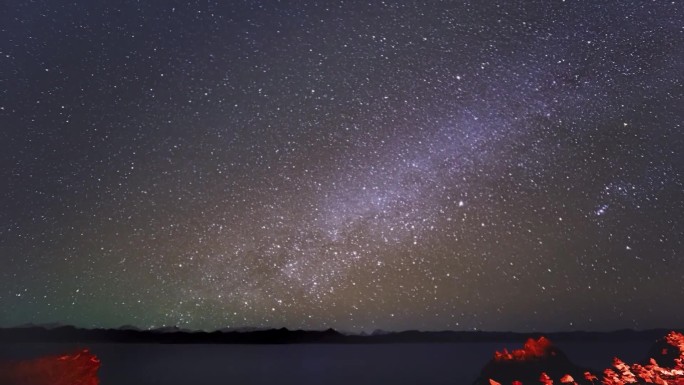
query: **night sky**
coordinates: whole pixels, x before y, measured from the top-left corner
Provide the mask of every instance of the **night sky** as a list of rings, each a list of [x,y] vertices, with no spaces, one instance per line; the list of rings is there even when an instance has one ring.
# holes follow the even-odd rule
[[[250,326],[360,331],[418,329],[550,331],[554,330],[677,327],[684,325],[684,114],[684,3],[677,1],[214,1],[12,1],[0,6],[0,326],[55,322],[87,327],[179,327],[197,329]]]

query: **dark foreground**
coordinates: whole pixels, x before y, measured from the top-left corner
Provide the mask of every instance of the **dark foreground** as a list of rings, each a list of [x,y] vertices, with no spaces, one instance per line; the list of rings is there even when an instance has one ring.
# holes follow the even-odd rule
[[[320,384],[337,385],[358,384],[435,385],[439,384],[464,385],[472,384],[482,368],[492,357],[493,352],[506,347],[510,349],[519,347],[519,343],[486,342],[482,343],[409,344],[302,344],[280,345],[114,344],[88,344],[32,343],[0,344],[0,360],[16,360],[75,351],[86,347],[100,359],[99,377],[101,385],[227,385],[231,384],[248,385],[307,385]],[[555,344],[579,365],[600,369],[609,366],[614,356],[618,355],[627,362],[642,360],[653,341],[624,342],[559,342]]]

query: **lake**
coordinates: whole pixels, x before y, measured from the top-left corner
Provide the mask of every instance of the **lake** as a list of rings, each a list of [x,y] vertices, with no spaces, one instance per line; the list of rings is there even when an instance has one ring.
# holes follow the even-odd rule
[[[70,352],[87,347],[101,359],[100,379],[102,385],[296,385],[311,385],[315,384],[338,385],[356,384],[361,385],[379,384],[414,385],[466,385],[471,384],[496,350],[518,348],[519,344],[503,343],[389,344],[353,344],[230,345],[99,344],[53,344],[0,344],[0,359],[23,359]],[[568,342],[555,344],[576,364],[601,370],[609,366],[613,357],[617,355],[627,362],[633,362],[644,358],[651,344],[648,340],[620,343],[590,343]]]

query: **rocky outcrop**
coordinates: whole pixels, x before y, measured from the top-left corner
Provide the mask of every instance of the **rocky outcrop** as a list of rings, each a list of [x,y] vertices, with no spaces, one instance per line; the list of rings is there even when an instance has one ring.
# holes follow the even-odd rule
[[[474,385],[515,384],[539,384],[545,377],[558,379],[565,378],[566,380],[583,378],[588,369],[580,367],[571,362],[564,353],[557,348],[545,336],[537,339],[528,339],[523,348],[510,351],[504,350],[500,352],[495,352],[494,356],[482,370]]]
[[[7,385],[99,385],[99,380],[97,374],[100,364],[100,360],[86,349],[72,354],[42,357],[37,359],[4,363],[0,363],[0,384]]]
[[[580,385],[584,384],[621,385],[644,385],[648,384],[667,385],[684,385],[684,334],[672,331],[654,345],[649,352],[649,358],[640,363],[628,364],[618,358],[614,358],[611,367],[597,373],[576,366],[559,350],[554,347],[549,340],[543,337],[536,339],[529,339],[522,348],[510,352],[506,350],[495,353],[493,359],[485,366],[475,384],[480,385],[525,385],[535,384],[550,385],[557,384]]]

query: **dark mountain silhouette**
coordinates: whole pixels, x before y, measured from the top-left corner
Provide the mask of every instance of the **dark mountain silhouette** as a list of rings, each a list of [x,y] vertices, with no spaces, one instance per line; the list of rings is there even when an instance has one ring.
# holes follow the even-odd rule
[[[543,334],[533,333],[467,331],[446,331],[426,332],[413,330],[398,332],[375,332],[371,335],[355,334],[344,334],[332,329],[321,331],[289,330],[285,328],[277,329],[243,329],[239,331],[227,329],[210,332],[186,330],[172,327],[152,330],[137,330],[131,327],[115,329],[84,329],[71,326],[43,327],[45,326],[27,326],[12,328],[0,328],[0,342],[89,342],[144,343],[257,344],[322,343],[445,343],[468,342],[511,342],[522,343],[529,338],[538,338]],[[643,331],[623,330],[612,332],[575,332],[543,333],[553,341],[599,341],[608,342],[638,340],[648,340],[655,341],[669,331],[663,328]]]
[[[119,326],[118,330],[127,330],[140,331],[143,330],[135,326],[131,325],[124,325],[120,327]]]

